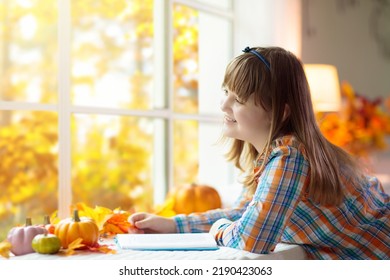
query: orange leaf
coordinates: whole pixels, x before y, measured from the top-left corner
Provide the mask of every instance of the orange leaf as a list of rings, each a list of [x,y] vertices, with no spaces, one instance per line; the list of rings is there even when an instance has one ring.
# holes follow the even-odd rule
[[[124,233],[128,233],[129,229],[133,226],[128,222],[128,218],[130,214],[127,212],[121,211],[113,214],[105,223],[103,227],[103,233],[110,234]]]
[[[111,234],[123,233],[127,233],[128,232],[124,232],[116,225],[108,223],[106,223],[103,228],[103,232],[110,235]]]
[[[116,252],[116,250],[112,249],[107,245],[104,245],[96,244],[96,246],[88,246],[87,249],[91,252],[95,252],[107,254],[115,254]]]

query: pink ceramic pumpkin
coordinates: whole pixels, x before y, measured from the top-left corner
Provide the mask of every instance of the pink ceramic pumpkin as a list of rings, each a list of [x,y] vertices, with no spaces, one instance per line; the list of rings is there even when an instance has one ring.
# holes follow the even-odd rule
[[[48,233],[46,229],[40,226],[35,226],[31,225],[31,219],[27,218],[26,221],[26,225],[19,227],[15,227],[10,230],[8,234],[7,239],[12,245],[11,250],[12,253],[17,256],[35,252],[32,247],[32,241],[35,236],[39,234],[43,234]]]

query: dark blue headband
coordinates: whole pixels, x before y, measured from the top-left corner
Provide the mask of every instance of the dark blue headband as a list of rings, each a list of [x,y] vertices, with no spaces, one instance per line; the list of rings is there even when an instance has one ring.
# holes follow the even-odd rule
[[[258,52],[249,47],[247,47],[243,50],[242,51],[246,53],[248,53],[249,52],[257,56],[265,65],[269,71],[271,71],[270,69],[270,65],[268,61]]]

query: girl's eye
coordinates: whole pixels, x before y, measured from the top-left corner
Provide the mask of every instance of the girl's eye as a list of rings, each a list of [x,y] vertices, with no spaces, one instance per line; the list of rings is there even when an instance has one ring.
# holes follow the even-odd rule
[[[240,104],[244,104],[244,102],[240,101],[236,96],[235,101]]]
[[[232,98],[234,95],[235,102],[239,103],[240,104],[244,104],[244,102],[240,101],[236,95],[232,93],[231,92]],[[229,96],[229,91],[227,89],[223,89],[223,93],[225,96]]]

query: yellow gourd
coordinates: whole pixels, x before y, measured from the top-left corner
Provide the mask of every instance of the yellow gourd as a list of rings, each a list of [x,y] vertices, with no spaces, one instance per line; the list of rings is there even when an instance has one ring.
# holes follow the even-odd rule
[[[60,238],[61,244],[64,249],[68,248],[68,245],[80,237],[82,240],[82,244],[89,246],[95,246],[98,242],[99,234],[99,230],[97,225],[92,219],[85,217],[79,217],[78,210],[75,210],[72,218],[65,219],[60,221],[56,226],[55,230],[55,234]]]

